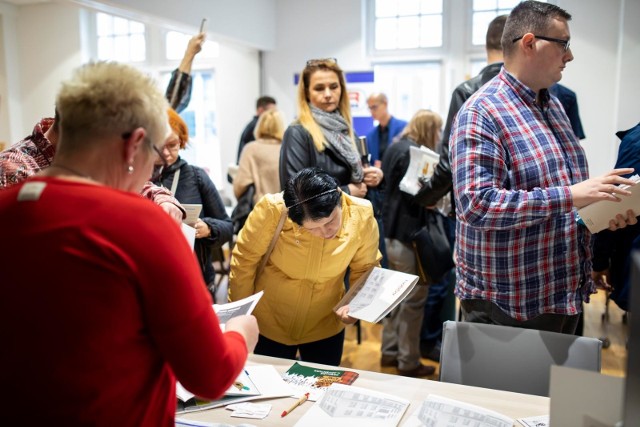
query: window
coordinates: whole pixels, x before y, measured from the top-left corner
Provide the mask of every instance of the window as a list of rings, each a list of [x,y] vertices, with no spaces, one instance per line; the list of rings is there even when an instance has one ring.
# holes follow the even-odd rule
[[[443,45],[443,9],[442,0],[375,0],[374,50],[415,49],[439,47]]]
[[[187,147],[179,155],[189,163],[203,168],[211,178],[218,189],[223,188],[222,166],[220,162],[220,146],[217,127],[215,74],[213,70],[192,71],[192,90],[191,99],[186,109],[179,113],[189,128],[189,141]],[[163,87],[168,86],[171,72],[165,72],[162,76]]]
[[[141,62],[146,60],[145,31],[145,25],[142,23],[103,13],[96,13],[97,34],[98,38],[97,43],[97,55],[99,60],[113,60],[123,62]]]
[[[180,64],[191,35],[173,31],[167,31],[152,24],[147,25],[120,17],[103,13],[95,13],[96,49],[94,56],[101,60],[113,60],[132,64],[157,78],[164,94],[172,72]],[[212,59],[219,57],[219,43],[207,40],[199,53],[191,73],[192,79],[192,89],[190,102],[186,109],[180,113],[190,131],[188,147],[180,153],[181,157],[191,164],[202,167],[211,177],[218,189],[222,189],[223,185],[216,107],[216,97],[215,76]],[[146,49],[147,44],[151,46],[163,46],[159,49]]]

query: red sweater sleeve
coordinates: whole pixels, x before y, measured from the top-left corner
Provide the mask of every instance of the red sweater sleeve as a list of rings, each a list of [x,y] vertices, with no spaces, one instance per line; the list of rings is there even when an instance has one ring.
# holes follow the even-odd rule
[[[212,306],[212,301],[203,279],[199,266],[193,252],[180,230],[165,213],[158,209],[159,217],[146,223],[155,229],[152,238],[142,243],[146,249],[147,255],[144,260],[137,259],[136,267],[139,271],[143,304],[143,311],[152,338],[182,385],[193,393],[208,399],[219,398],[231,385],[243,368],[247,357],[247,349],[242,335],[232,332],[223,334]]]

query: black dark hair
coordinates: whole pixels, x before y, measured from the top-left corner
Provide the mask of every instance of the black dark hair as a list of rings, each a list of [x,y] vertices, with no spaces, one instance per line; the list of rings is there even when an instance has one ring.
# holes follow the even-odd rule
[[[270,96],[263,96],[259,98],[258,98],[256,102],[256,109],[260,108],[264,108],[271,104],[276,104],[276,99]]]
[[[284,194],[284,200],[286,205],[289,209],[288,215],[296,224],[301,225],[306,220],[310,220],[314,221],[329,217],[340,203],[341,197],[337,180],[331,176],[320,168],[312,167],[303,169],[290,178],[285,187]]]
[[[504,28],[508,15],[500,15],[493,19],[489,25],[486,36],[486,50],[494,50],[501,51],[502,49],[501,41]]]
[[[505,24],[502,37],[502,43],[503,53],[505,57],[509,56],[514,50],[514,40],[529,32],[538,35],[546,35],[545,33],[553,19],[561,19],[567,21],[571,21],[571,15],[563,9],[553,4],[534,1],[523,1],[516,6],[509,15]]]

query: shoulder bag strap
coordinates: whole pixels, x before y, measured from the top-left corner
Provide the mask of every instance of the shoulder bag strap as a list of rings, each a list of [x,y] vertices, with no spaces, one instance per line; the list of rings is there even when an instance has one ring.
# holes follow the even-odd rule
[[[281,216],[277,227],[273,237],[266,253],[264,256],[256,273],[256,279],[261,275],[271,254],[278,239],[282,229],[288,213],[288,209],[285,207],[281,213]]]
[[[174,197],[176,192],[179,180],[180,174],[180,168],[178,168],[174,174],[174,175],[171,188],[171,192]]]

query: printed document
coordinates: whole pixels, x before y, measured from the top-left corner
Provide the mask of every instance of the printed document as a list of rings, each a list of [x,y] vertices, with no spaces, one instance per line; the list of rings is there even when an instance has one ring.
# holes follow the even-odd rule
[[[225,325],[229,319],[242,315],[248,315],[252,313],[255,307],[263,295],[264,291],[261,291],[248,297],[240,300],[225,304],[213,304],[213,308],[219,320],[219,322],[223,331],[225,330]]]
[[[388,394],[358,387],[339,384],[332,384],[321,399],[314,404],[299,420],[294,426],[299,427],[353,427],[357,426],[376,427],[396,427],[410,404],[408,400]]]
[[[409,294],[418,281],[418,276],[376,267],[356,281],[338,304],[334,307],[334,311],[345,305],[349,305],[349,316],[373,323],[380,321]]]
[[[423,426],[438,427],[513,427],[514,420],[506,416],[494,411],[474,405],[436,395],[430,395],[422,403],[420,407],[418,407],[401,427],[419,427]]]
[[[186,213],[186,218],[182,222],[193,227],[195,225],[196,221],[199,217],[200,213],[202,209],[202,204],[181,204],[184,209]]]

